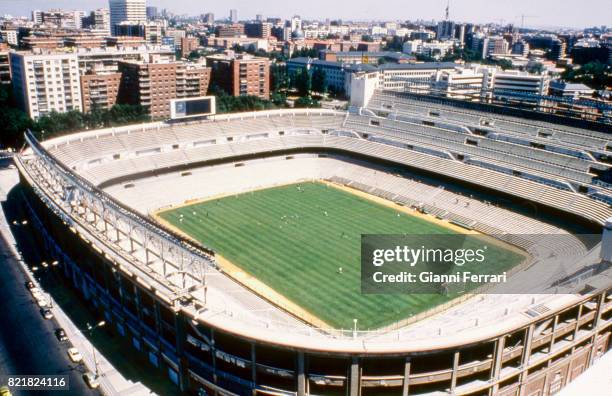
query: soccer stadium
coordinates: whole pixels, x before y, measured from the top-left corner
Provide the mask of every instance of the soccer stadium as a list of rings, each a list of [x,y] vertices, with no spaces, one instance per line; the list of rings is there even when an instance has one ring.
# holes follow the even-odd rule
[[[526,110],[377,89],[363,106],[343,111],[316,109],[291,109],[217,115],[82,132],[39,141],[27,133],[27,146],[16,158],[30,216],[46,249],[61,262],[63,273],[112,328],[187,394],[252,395],[539,395],[556,393],[610,349],[612,326],[612,142],[607,125]],[[492,268],[470,268],[477,275],[491,270],[508,272],[522,287],[499,292],[491,285],[449,293],[362,294],[360,246],[364,234],[394,234],[468,236],[488,241]],[[551,271],[554,261],[564,258],[564,271]]]

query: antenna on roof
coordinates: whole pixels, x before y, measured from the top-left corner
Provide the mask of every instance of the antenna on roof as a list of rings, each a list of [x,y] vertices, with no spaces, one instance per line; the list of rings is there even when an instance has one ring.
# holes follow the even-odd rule
[[[450,4],[450,0],[447,0],[447,5],[445,11],[445,20],[449,21],[449,12]]]

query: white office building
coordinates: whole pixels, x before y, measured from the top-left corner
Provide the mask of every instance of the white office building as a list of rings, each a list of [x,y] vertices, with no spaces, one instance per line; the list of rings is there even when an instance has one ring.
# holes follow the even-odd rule
[[[146,13],[146,0],[109,0],[111,29],[114,34],[115,26],[123,22],[127,22],[134,25],[143,24],[147,22]]]
[[[412,40],[406,41],[403,45],[403,53],[409,54],[422,55],[438,59],[443,57],[453,49],[454,45],[452,41],[446,41],[442,42],[438,41],[429,42],[425,42],[421,40]]]
[[[0,30],[0,36],[3,42],[5,42],[11,45],[18,45],[18,38],[17,31],[15,30],[10,29],[6,30]]]
[[[79,80],[79,71],[77,55],[72,53],[36,54],[21,52],[11,52],[9,56],[12,73],[12,81],[14,93],[19,107],[31,117],[36,118],[48,114],[53,111],[63,112],[82,109],[81,96]]]

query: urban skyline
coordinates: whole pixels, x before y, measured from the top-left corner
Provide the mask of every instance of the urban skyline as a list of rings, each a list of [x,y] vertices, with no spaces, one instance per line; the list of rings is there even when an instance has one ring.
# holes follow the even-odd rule
[[[425,4],[405,4],[398,0],[389,0],[386,7],[381,7],[362,0],[335,3],[333,7],[323,0],[315,0],[303,3],[268,2],[260,4],[242,0],[205,4],[184,0],[157,0],[146,5],[166,8],[177,15],[199,15],[211,11],[219,19],[229,17],[230,8],[237,9],[239,20],[254,19],[257,14],[284,18],[296,14],[306,19],[336,19],[369,21],[392,20],[443,20],[446,0],[439,0]],[[450,18],[457,21],[521,25],[521,17],[525,14],[524,27],[545,28],[580,28],[605,25],[609,23],[609,17],[612,7],[606,0],[593,0],[582,3],[586,5],[578,8],[572,3],[547,0],[535,2],[520,0],[509,2],[495,1],[495,7],[485,0],[450,1]],[[92,9],[109,6],[107,0],[84,0],[77,4],[68,0],[54,1],[51,7],[47,1],[35,0],[25,3],[19,0],[1,0],[0,5],[0,15],[8,14],[16,16],[29,16],[31,10],[55,8],[70,9]],[[593,12],[598,9],[604,12]]]

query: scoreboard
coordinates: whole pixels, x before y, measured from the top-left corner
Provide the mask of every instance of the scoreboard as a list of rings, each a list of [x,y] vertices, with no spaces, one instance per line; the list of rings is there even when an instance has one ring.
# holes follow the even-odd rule
[[[215,96],[203,96],[201,97],[179,99],[174,99],[170,101],[171,111],[171,119],[180,119],[185,118],[198,117],[215,114],[216,110]]]

